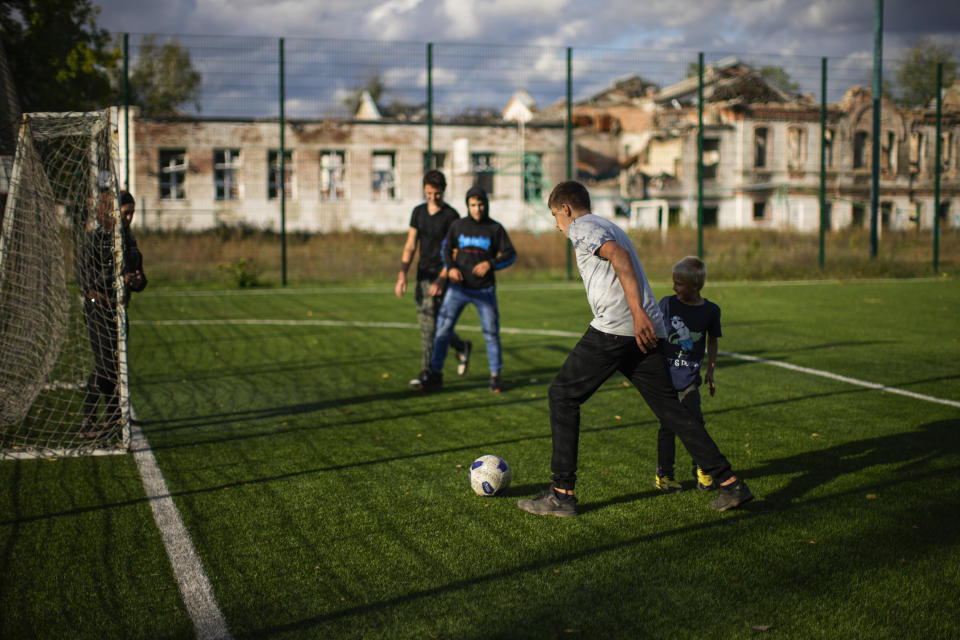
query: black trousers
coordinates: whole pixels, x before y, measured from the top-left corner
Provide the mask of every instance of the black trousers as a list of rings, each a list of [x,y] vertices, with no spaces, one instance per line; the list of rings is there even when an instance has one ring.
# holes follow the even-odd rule
[[[85,322],[92,353],[94,358],[94,369],[88,378],[86,392],[83,403],[84,417],[91,422],[96,422],[97,408],[99,401],[103,398],[105,405],[105,423],[117,423],[121,418],[118,389],[119,377],[118,333],[116,322],[116,312],[111,306],[95,301],[85,300],[83,308]]]
[[[549,389],[549,403],[553,450],[551,464],[553,484],[558,488],[573,490],[576,478],[580,423],[580,407],[614,372],[619,371],[633,384],[663,426],[679,437],[701,469],[721,483],[733,476],[730,465],[706,431],[702,420],[691,415],[680,403],[672,384],[661,342],[656,350],[645,354],[639,349],[634,337],[607,334],[590,327],[568,356]]]
[[[657,470],[658,475],[675,476],[675,459],[676,455],[675,434],[661,424],[658,430],[657,439],[657,449],[658,453]],[[698,420],[704,422],[701,406],[701,398],[698,386],[692,385],[679,402]]]

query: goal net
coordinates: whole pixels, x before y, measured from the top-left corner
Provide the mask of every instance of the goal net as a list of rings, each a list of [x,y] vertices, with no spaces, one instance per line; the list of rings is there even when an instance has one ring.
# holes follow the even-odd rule
[[[109,111],[85,113],[26,113],[21,119],[13,157],[7,157],[0,187],[3,205],[0,227],[0,457],[49,457],[124,452],[129,442],[125,345],[125,318],[122,301],[122,248],[114,167],[116,137]]]

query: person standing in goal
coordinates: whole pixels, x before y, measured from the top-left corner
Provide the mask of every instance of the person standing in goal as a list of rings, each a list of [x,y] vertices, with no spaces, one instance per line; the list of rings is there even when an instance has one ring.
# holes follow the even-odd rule
[[[118,390],[119,380],[119,345],[117,323],[117,299],[115,286],[113,193],[107,189],[100,194],[96,210],[97,227],[87,233],[79,250],[78,279],[84,296],[83,313],[94,361],[94,369],[88,378],[83,405],[84,416],[81,437],[91,439],[117,433],[120,428],[121,415]],[[122,302],[125,308],[128,304],[131,292],[142,291],[148,282],[143,274],[142,255],[130,230],[135,208],[135,199],[127,191],[121,191],[120,204],[123,255],[123,281]],[[104,422],[97,422],[98,405],[102,399],[105,405]]]
[[[95,211],[97,226],[86,234],[79,249],[78,280],[83,296],[83,315],[94,360],[94,369],[88,379],[83,404],[83,424],[80,437],[93,439],[119,431],[121,418],[118,393],[119,367],[117,315],[117,299],[115,283],[114,238],[114,199],[112,191],[104,190],[100,194]],[[104,422],[97,421],[98,405],[102,399],[105,405]]]
[[[402,297],[407,287],[407,272],[414,255],[419,247],[419,257],[417,268],[415,299],[422,342],[420,374],[408,383],[411,388],[421,388],[429,372],[434,347],[437,319],[447,281],[447,272],[442,259],[442,247],[449,228],[460,217],[457,211],[444,201],[446,180],[442,172],[432,169],[423,176],[423,191],[426,202],[415,207],[411,216],[408,234],[403,250],[395,290],[397,298]],[[454,333],[451,337],[451,345],[457,353],[459,376],[467,372],[472,344]]]

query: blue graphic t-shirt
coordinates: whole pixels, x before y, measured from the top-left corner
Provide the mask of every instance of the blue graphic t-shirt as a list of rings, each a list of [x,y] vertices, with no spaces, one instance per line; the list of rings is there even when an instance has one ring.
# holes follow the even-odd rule
[[[688,305],[680,302],[675,294],[663,298],[659,304],[667,330],[666,357],[675,389],[682,390],[693,384],[699,385],[701,381],[700,372],[706,349],[707,335],[718,338],[722,337],[720,307],[706,299],[702,305]]]

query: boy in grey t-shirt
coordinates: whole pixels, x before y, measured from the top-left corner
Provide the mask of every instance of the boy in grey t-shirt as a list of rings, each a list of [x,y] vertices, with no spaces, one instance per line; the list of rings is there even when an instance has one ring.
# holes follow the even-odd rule
[[[697,464],[719,484],[719,495],[710,505],[721,512],[736,507],[754,498],[747,485],[733,473],[729,463],[705,430],[703,422],[690,414],[678,401],[663,352],[663,342],[666,336],[662,315],[632,244],[626,234],[615,224],[590,212],[590,199],[586,188],[578,182],[569,181],[557,184],[547,201],[559,229],[571,240],[594,318],[587,331],[568,356],[548,391],[553,450],[551,464],[553,485],[537,498],[519,500],[518,508],[539,515],[576,516],[575,486],[580,425],[580,406],[616,371],[620,371],[638,390],[661,423],[680,438]]]

